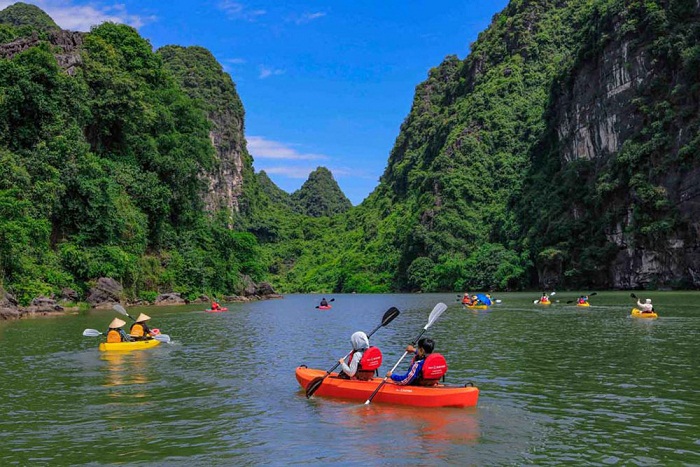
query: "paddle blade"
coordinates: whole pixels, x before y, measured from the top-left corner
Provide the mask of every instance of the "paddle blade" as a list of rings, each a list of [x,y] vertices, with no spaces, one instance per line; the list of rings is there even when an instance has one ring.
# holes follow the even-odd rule
[[[549,295],[552,296],[553,296],[557,293],[555,292],[553,292]]]
[[[534,299],[533,304],[538,304],[539,302],[539,300],[535,300]]]
[[[328,301],[330,302],[334,302],[335,300],[335,298],[333,298]]]
[[[497,299],[496,302],[497,304],[502,303],[502,300],[501,299]]]
[[[324,377],[315,377],[309,384],[306,389],[306,397],[307,399],[311,397],[321,385],[324,379]]]
[[[574,302],[573,300],[570,300],[565,303],[570,304]]]
[[[447,305],[441,302],[434,307],[429,316],[428,322],[424,328],[426,330],[432,325],[447,308]]]
[[[383,317],[381,326],[386,326],[391,322],[397,317],[399,316],[400,312],[396,307],[391,307],[391,308],[387,310]]]
[[[165,334],[159,334],[155,336],[152,337],[156,340],[163,343],[170,343],[171,341],[171,339],[169,335]]]
[[[594,293],[589,294],[589,296],[593,296],[597,295],[597,292],[592,292]]]
[[[83,336],[92,337],[97,337],[103,335],[103,333],[97,330],[93,329],[85,329],[82,334]]]
[[[115,304],[112,308],[119,313],[126,316],[129,316],[125,309],[119,304]]]

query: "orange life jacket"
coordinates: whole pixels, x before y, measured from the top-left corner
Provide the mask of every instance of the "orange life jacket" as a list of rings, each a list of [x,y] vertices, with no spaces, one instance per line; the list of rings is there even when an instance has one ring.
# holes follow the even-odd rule
[[[145,331],[144,326],[140,323],[135,323],[131,326],[130,331],[130,335],[137,337],[142,337],[145,335]]]
[[[122,337],[118,329],[110,329],[107,334],[107,343],[115,343],[122,342]]]

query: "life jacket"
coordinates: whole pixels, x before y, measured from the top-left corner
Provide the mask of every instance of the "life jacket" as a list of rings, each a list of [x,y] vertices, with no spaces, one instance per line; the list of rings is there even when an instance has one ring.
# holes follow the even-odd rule
[[[118,329],[110,329],[107,334],[107,343],[115,343],[122,342],[122,337]]]
[[[445,359],[440,353],[431,353],[426,357],[422,366],[421,372],[416,382],[417,385],[422,386],[434,386],[438,384],[440,379],[446,374],[448,367]]]
[[[355,379],[362,380],[368,380],[372,379],[377,369],[381,366],[382,360],[382,353],[378,347],[370,346],[366,351],[365,349],[358,365],[357,371],[354,376]],[[350,356],[348,361],[352,361],[355,351],[353,351]]]
[[[586,303],[586,300],[582,298],[579,298],[578,301],[579,304],[583,304]]]
[[[144,326],[140,323],[133,323],[130,329],[130,335],[133,336],[138,337],[142,337],[145,335],[145,331]]]

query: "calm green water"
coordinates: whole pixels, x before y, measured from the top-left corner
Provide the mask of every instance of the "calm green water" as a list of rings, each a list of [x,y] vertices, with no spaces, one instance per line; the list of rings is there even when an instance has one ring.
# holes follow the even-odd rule
[[[501,303],[488,311],[464,311],[453,294],[399,295],[336,295],[333,310],[316,311],[320,295],[290,295],[281,300],[229,305],[228,313],[208,314],[195,307],[133,309],[129,312],[148,311],[152,325],[173,337],[174,344],[123,354],[98,353],[99,338],[82,337],[83,328],[104,329],[117,313],[104,311],[79,316],[0,322],[0,465],[68,465],[131,464],[156,465],[327,464],[382,464],[543,465],[578,464],[699,465],[700,453],[700,293],[667,292],[636,295],[652,298],[661,318],[652,321],[628,318],[633,302],[625,292],[602,292],[591,298],[592,308],[584,309],[564,304],[577,294],[560,292],[552,298],[561,300],[548,308],[532,305],[538,294],[500,294]],[[482,391],[476,409],[419,409],[318,398],[306,399],[293,374],[299,363],[326,370],[350,350],[349,337],[353,331],[374,329],[389,306],[399,307],[401,315],[371,340],[384,351],[383,372],[390,368],[426,323],[431,309],[441,300],[450,306],[428,332],[449,362],[448,382],[473,381]]]

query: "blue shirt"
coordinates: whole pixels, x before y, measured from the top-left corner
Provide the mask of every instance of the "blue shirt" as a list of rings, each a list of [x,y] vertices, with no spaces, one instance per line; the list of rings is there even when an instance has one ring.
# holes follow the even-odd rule
[[[409,385],[416,381],[418,377],[421,373],[422,367],[425,359],[416,360],[414,359],[408,371],[404,375],[392,374],[391,377],[392,381],[399,385]]]

